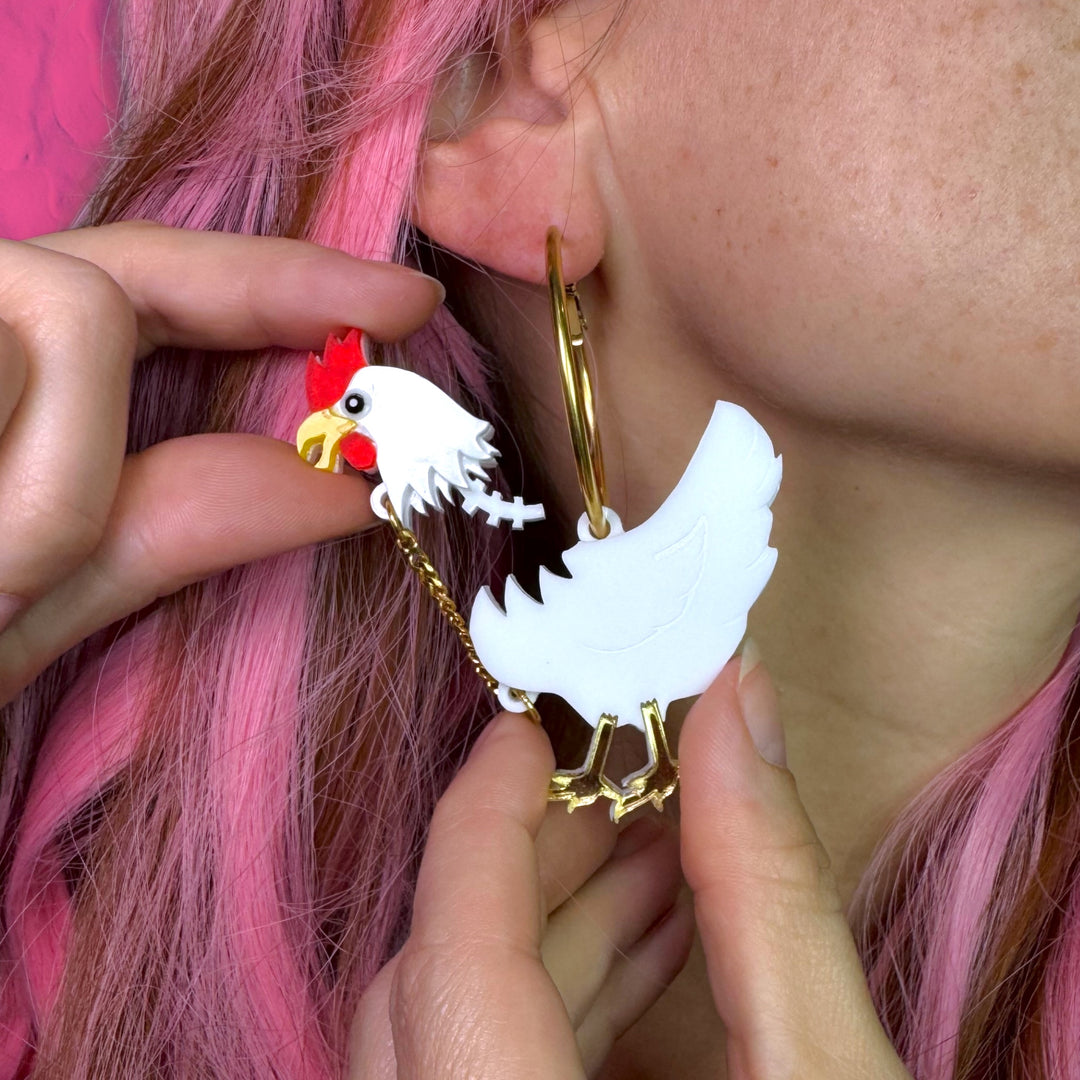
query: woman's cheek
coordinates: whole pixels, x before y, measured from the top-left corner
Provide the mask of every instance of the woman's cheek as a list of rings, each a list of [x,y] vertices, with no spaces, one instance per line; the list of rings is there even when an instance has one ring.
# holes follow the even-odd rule
[[[776,404],[829,423],[863,425],[896,438],[1042,466],[1080,464],[1080,443],[1073,421],[1080,385],[1072,363],[1080,344],[1073,255],[1080,237],[1080,181],[1066,160],[1080,145],[1080,120],[1067,104],[1080,98],[1080,63],[1064,54],[1054,21],[1019,26],[1016,18],[934,2],[886,12],[862,5],[712,5],[700,0],[648,6],[648,16],[604,59],[610,134],[627,224],[675,325],[690,342],[705,343],[719,364]],[[654,92],[643,100],[618,85],[646,62]],[[688,23],[702,27],[695,44],[661,51],[656,43]]]

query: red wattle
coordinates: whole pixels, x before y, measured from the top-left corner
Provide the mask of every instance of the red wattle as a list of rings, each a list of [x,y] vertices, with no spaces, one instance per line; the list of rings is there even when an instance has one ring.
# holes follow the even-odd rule
[[[358,470],[365,471],[371,470],[376,465],[376,446],[372,441],[359,433],[354,432],[342,438],[339,448],[341,454],[348,463]]]

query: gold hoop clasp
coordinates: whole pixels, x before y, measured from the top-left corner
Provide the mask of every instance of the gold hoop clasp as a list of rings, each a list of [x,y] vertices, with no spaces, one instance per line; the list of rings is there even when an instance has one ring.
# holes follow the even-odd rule
[[[553,328],[559,355],[563,396],[579,482],[585,503],[592,535],[598,539],[606,537],[611,529],[604,512],[607,497],[603,461],[595,412],[595,401],[587,365],[584,333],[587,327],[574,284],[565,285],[561,256],[561,233],[557,226],[550,226],[546,236],[546,259]]]

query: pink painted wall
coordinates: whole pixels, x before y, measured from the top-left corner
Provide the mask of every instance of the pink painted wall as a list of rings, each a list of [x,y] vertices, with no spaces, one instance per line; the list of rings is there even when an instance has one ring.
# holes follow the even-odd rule
[[[19,239],[67,227],[102,169],[101,157],[116,99],[113,34],[116,13],[105,19],[117,0],[0,0],[0,237]]]

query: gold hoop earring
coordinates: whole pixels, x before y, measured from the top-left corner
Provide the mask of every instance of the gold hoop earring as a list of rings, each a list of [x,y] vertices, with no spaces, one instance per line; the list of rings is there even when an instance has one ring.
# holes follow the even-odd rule
[[[602,452],[596,418],[595,401],[585,353],[585,333],[587,326],[575,285],[564,283],[561,254],[561,233],[557,226],[550,226],[546,235],[546,262],[553,329],[559,354],[562,390],[578,478],[588,516],[590,530],[594,538],[601,539],[609,534],[610,526],[605,513],[607,498]]]

